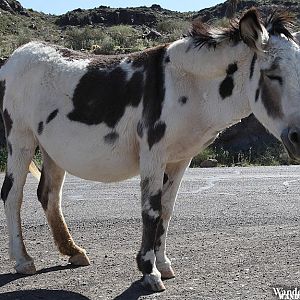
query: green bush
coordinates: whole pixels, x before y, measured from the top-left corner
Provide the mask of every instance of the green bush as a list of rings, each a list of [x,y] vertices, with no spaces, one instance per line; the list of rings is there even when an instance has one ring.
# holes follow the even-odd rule
[[[157,28],[158,31],[162,33],[169,33],[179,32],[182,34],[187,32],[190,26],[190,22],[178,19],[177,20],[167,19],[169,20],[164,20],[158,23]]]
[[[116,25],[118,26],[113,26],[109,28],[108,27],[107,33],[113,40],[115,44],[116,45],[120,46],[122,48],[132,48],[133,45],[135,45],[139,34],[139,32],[133,28],[127,25]]]
[[[219,19],[215,20],[214,24],[212,24],[216,27],[221,27],[226,28],[231,25],[230,24],[231,20],[228,19],[224,17],[224,18]]]
[[[8,152],[7,154],[7,150],[4,146],[4,148],[0,148],[0,172],[4,172],[6,169],[7,160]],[[33,158],[34,162],[38,165],[37,166],[41,168],[42,164],[42,155],[39,149],[38,149],[35,154]]]
[[[101,43],[99,42],[104,39],[105,35],[100,29],[94,28],[86,27],[84,28],[68,28],[66,31],[66,46],[71,48],[75,50],[86,49],[91,49],[92,45]]]
[[[105,36],[103,40],[101,41],[99,47],[100,45],[100,50],[98,54],[114,54],[115,46],[115,41],[109,36]]]
[[[19,33],[19,34],[16,38],[14,45],[14,47],[15,49],[33,40],[34,40],[34,38],[29,30],[25,28],[23,28]]]
[[[208,159],[213,159],[215,158],[215,154],[212,148],[206,148],[196,156],[193,159],[190,165],[190,167],[199,167],[201,163],[202,162]]]
[[[214,148],[211,146],[204,150],[199,154],[193,158],[190,167],[199,167],[202,161],[212,158],[218,160],[218,165],[223,166],[248,166],[252,165],[263,166],[269,166],[282,165],[297,164],[297,162],[291,160],[285,150],[282,144],[278,142],[271,145],[266,146],[262,145],[261,149],[250,149],[246,151],[229,151],[222,148]]]
[[[43,162],[42,158],[42,154],[40,150],[38,148],[36,151],[33,159],[37,166],[41,169]]]
[[[190,22],[182,20],[176,20],[168,19],[170,20],[165,20],[158,23],[157,28],[158,31],[163,35],[161,39],[161,42],[168,43],[168,42],[172,42],[179,39],[185,34],[187,33],[189,28],[190,28]]]
[[[135,51],[139,51],[145,49],[148,45],[146,41],[137,37],[141,35],[138,31],[131,27],[126,25],[117,25],[105,29],[87,27],[82,29],[83,28],[68,28],[66,31],[65,47],[66,46],[76,50],[84,49],[87,50],[91,50],[94,44],[99,46],[94,53],[98,54],[104,54],[127,53]]]

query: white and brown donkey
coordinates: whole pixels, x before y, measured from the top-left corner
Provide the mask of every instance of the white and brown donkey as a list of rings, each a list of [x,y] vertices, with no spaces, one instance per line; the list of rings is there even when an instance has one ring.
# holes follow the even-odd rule
[[[8,224],[10,255],[15,260],[17,273],[32,274],[36,272],[33,259],[27,254],[22,237],[20,214],[23,190],[29,166],[38,145],[43,153],[43,166],[37,194],[46,215],[56,243],[61,253],[70,257],[70,262],[76,265],[89,265],[89,260],[84,250],[75,244],[68,230],[61,209],[61,193],[66,171],[81,178],[105,182],[119,181],[140,174],[141,178],[141,200],[143,227],[141,248],[137,256],[138,267],[143,274],[143,283],[154,291],[160,291],[165,289],[162,279],[174,277],[170,261],[166,255],[166,236],[177,192],[184,172],[193,156],[210,144],[222,130],[253,112],[266,128],[284,143],[291,157],[300,158],[300,52],[289,29],[292,20],[285,14],[275,13],[265,22],[261,21],[255,10],[251,9],[245,13],[239,22],[229,28],[208,28],[199,23],[194,23],[189,35],[173,43],[126,56],[99,56],[87,55],[39,42],[31,42],[16,50],[0,70],[0,99],[3,103],[3,115],[6,131],[8,151],[7,171],[1,192]]]

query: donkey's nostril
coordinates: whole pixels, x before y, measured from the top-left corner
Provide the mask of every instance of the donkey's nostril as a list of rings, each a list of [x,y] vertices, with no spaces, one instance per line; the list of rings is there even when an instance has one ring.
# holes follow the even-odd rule
[[[296,145],[297,144],[299,143],[299,134],[297,132],[293,131],[289,133],[289,139],[292,143]]]

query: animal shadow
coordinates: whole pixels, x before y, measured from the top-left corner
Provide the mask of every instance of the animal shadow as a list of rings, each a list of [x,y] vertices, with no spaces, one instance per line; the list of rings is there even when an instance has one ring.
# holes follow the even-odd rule
[[[55,290],[39,289],[37,290],[31,290],[17,291],[4,293],[0,294],[0,300],[14,300],[18,299],[27,300],[81,300],[92,300],[80,294],[69,291],[59,290]]]
[[[19,279],[22,278],[28,277],[31,275],[24,275],[16,273],[7,273],[5,274],[0,274],[0,287],[1,287],[9,283]],[[77,267],[70,264],[67,265],[63,266],[57,266],[46,268],[39,270],[38,270],[36,274],[40,274],[53,272],[62,270],[78,268]],[[2,298],[0,298],[0,300],[2,300]]]
[[[148,290],[143,287],[140,280],[133,282],[130,287],[126,289],[123,293],[113,299],[114,300],[137,300],[142,296],[150,295],[155,293],[155,292]]]

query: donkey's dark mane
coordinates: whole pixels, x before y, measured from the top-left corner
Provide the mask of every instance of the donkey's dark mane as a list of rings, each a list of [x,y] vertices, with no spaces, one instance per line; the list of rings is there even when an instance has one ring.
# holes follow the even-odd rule
[[[282,34],[288,38],[294,40],[294,36],[292,35],[291,31],[295,25],[295,16],[291,15],[288,11],[283,11],[275,10],[268,16],[270,17],[266,18],[265,26],[268,30],[268,32],[272,35],[278,35]]]
[[[188,34],[188,36],[192,37],[195,47],[201,48],[205,46],[209,48],[215,48],[224,41],[228,41],[232,42],[236,44],[241,40],[239,28],[237,21],[235,20],[230,23],[228,27],[215,27],[205,24],[200,20],[195,20],[192,24],[192,26]]]
[[[208,48],[216,48],[220,44],[225,41],[233,43],[235,45],[242,40],[240,33],[239,24],[237,19],[231,21],[227,27],[216,27],[205,24],[200,20],[198,19],[193,22],[190,30],[187,35],[192,38],[194,45],[200,49],[204,46]],[[276,9],[268,16],[266,16],[262,22],[267,29],[270,35],[278,35],[283,34],[286,38],[294,40],[294,38],[291,31],[295,24],[295,17],[286,11]],[[256,9],[252,7],[252,9],[258,16],[261,19]]]

